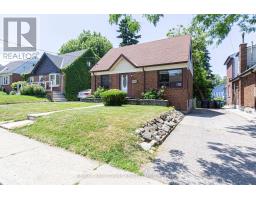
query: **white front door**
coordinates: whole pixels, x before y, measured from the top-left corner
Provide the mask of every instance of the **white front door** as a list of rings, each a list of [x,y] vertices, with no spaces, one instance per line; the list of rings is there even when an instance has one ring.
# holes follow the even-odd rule
[[[128,91],[128,75],[126,74],[122,74],[121,77],[121,84],[120,82],[121,86],[121,90],[127,93]]]

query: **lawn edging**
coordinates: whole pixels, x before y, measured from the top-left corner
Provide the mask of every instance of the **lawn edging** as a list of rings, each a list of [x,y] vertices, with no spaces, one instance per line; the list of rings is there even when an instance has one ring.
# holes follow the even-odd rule
[[[137,99],[127,98],[126,101],[127,104],[132,105],[150,105],[163,106],[167,106],[165,107],[169,106],[169,104],[168,100],[152,99]],[[103,102],[101,98],[97,98],[89,97],[90,98],[81,99],[82,102],[90,102],[99,103]]]

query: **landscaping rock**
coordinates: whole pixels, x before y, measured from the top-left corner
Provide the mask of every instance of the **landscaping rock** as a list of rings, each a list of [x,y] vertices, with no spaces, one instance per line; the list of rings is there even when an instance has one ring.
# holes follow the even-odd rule
[[[161,144],[172,131],[179,122],[183,119],[184,115],[180,112],[175,110],[172,110],[160,115],[159,117],[155,118],[150,121],[146,122],[143,126],[135,131],[135,133],[141,137],[145,141],[140,144],[140,145],[144,150],[149,151],[154,145],[158,145]]]
[[[140,145],[143,150],[148,151],[151,149],[152,145],[151,143],[144,142],[143,141]]]

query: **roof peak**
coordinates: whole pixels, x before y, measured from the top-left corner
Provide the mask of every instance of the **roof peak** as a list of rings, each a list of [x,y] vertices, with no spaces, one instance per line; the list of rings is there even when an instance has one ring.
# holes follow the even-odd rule
[[[186,37],[191,38],[191,36],[187,34],[185,35],[181,35],[172,37],[168,37],[160,39],[148,41],[135,44],[124,46],[120,47],[116,47],[112,48],[113,50],[116,49],[122,49],[131,47],[143,45],[157,42],[165,40],[171,40],[176,39],[182,37]]]

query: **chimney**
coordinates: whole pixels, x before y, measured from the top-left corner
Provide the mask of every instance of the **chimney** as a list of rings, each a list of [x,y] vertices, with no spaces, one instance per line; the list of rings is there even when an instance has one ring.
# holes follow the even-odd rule
[[[247,68],[247,44],[245,43],[243,43],[239,45],[239,59],[240,67],[239,65],[240,71],[240,73],[243,73]]]

